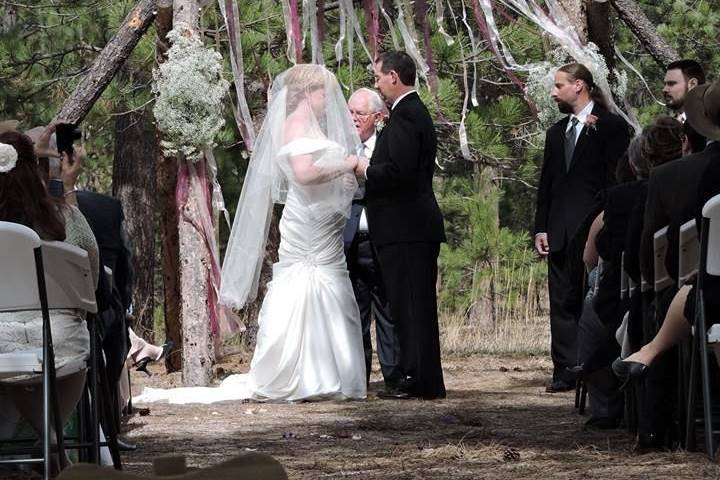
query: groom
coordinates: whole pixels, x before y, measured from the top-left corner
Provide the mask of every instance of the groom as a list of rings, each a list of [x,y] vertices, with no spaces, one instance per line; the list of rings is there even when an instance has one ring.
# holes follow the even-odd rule
[[[437,265],[440,243],[445,241],[443,219],[432,189],[437,143],[433,122],[428,111],[415,90],[416,67],[411,57],[402,52],[390,51],[380,55],[374,65],[375,86],[391,107],[390,117],[379,135],[370,161],[361,156],[356,171],[358,176],[367,180],[366,187],[367,215],[371,239],[376,248],[392,316],[395,322],[400,348],[400,368],[406,377],[379,394],[381,398],[404,399],[414,397],[426,399],[444,398],[446,394],[441,365],[436,293]]]

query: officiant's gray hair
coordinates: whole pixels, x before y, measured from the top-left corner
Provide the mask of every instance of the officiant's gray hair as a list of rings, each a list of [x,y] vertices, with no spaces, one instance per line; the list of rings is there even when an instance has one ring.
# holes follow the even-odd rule
[[[378,92],[372,89],[363,87],[356,90],[350,97],[354,96],[359,93],[364,93],[368,95],[369,103],[373,113],[379,112],[383,111],[386,107],[381,97]]]

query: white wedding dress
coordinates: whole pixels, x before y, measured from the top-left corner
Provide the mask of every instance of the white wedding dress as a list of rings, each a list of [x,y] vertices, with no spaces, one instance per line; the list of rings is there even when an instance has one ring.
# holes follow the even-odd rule
[[[290,182],[283,214],[279,225],[281,237],[278,262],[273,266],[273,279],[267,286],[267,291],[258,317],[259,331],[249,373],[229,376],[217,387],[194,387],[170,389],[147,389],[133,402],[208,403],[239,399],[296,401],[333,399],[340,400],[366,398],[365,365],[359,312],[347,271],[342,238],[346,218],[330,205],[331,189],[338,188],[338,181],[308,187]],[[288,156],[312,154],[317,158],[315,165],[341,162],[344,153],[338,145],[325,139],[302,137],[284,146],[278,154],[280,164],[286,166]]]

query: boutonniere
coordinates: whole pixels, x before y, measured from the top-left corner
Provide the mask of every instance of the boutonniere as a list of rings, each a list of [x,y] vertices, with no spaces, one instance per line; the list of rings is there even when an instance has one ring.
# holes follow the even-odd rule
[[[385,120],[381,118],[375,124],[375,129],[377,134],[379,134],[385,127]]]
[[[586,133],[589,134],[591,130],[592,132],[597,131],[597,127],[598,117],[592,114],[590,114],[586,117],[585,124],[587,127]]]

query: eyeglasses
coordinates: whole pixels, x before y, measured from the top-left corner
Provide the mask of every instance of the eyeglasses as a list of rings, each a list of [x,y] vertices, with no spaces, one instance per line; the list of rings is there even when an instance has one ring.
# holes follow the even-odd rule
[[[373,112],[363,113],[351,110],[350,112],[352,117],[353,116],[354,116],[364,120],[375,114],[377,112]]]

